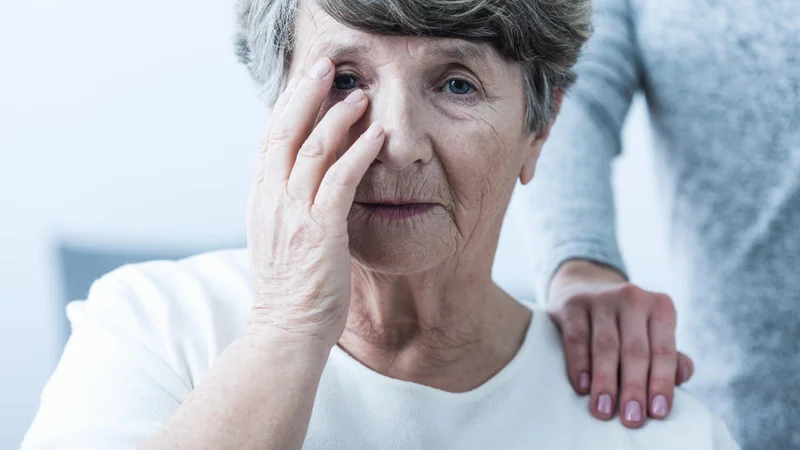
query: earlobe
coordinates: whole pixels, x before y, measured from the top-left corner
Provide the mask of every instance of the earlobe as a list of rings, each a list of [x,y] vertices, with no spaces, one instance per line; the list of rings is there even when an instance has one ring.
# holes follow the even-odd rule
[[[537,162],[539,158],[542,146],[546,138],[542,139],[540,136],[531,136],[527,151],[527,157],[523,163],[520,173],[520,182],[524,185],[528,184],[532,179],[534,175]]]
[[[536,161],[534,160],[524,164],[520,173],[520,178],[519,176],[520,181],[523,185],[527,185],[533,178],[535,171],[535,167]]]

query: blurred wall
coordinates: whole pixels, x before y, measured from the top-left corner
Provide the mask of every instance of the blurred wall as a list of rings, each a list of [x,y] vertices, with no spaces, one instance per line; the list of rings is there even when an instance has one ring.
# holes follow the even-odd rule
[[[236,63],[232,50],[232,1],[193,0],[114,2],[96,0],[52,1],[0,2],[0,275],[0,416],[0,449],[16,448],[37,407],[39,392],[55,365],[61,345],[63,307],[55,246],[60,241],[96,248],[166,248],[177,251],[218,246],[244,237],[244,216],[252,162],[266,115],[244,69]],[[655,290],[664,286],[664,250],[649,175],[648,142],[640,103],[625,136],[631,151],[620,161],[616,186],[620,192],[620,228],[623,251],[634,279]],[[525,296],[529,289],[525,266],[526,250],[517,245],[520,222],[511,216],[505,228],[495,277],[512,292]]]
[[[255,99],[255,92],[244,69],[237,65],[232,48],[232,2],[195,0],[112,2],[100,0],[42,1],[0,3],[0,263],[0,449],[15,449],[34,413],[41,388],[56,363],[61,343],[62,310],[54,244],[63,239],[78,245],[121,248],[162,247],[176,250],[213,247],[244,238],[244,216],[252,165],[266,113]]]

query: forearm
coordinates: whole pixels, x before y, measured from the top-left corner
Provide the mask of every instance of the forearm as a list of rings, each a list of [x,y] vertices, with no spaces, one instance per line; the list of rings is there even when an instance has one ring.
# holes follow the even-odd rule
[[[612,162],[621,150],[620,132],[634,93],[638,90],[641,77],[634,31],[632,27],[630,6],[623,0],[593,0],[595,12],[593,21],[595,30],[585,53],[575,68],[578,79],[568,92],[549,138],[542,151],[531,188],[519,190],[526,207],[528,227],[535,252],[535,279],[537,296],[546,301],[550,283],[558,268],[566,261],[578,258],[601,262],[615,268],[623,274],[625,270],[616,242],[615,213],[612,185]]]
[[[212,366],[207,376],[173,416],[168,425],[143,448],[147,450],[168,449],[213,449],[228,448],[269,450],[300,449],[304,440],[320,378],[331,349],[322,344],[287,337],[277,332],[245,335],[227,347]]]

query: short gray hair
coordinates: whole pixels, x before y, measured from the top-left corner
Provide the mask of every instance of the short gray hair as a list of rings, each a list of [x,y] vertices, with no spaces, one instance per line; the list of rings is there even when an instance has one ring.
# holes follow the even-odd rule
[[[555,114],[554,92],[566,90],[574,81],[577,75],[571,70],[580,55],[582,46],[591,34],[591,0],[311,0],[337,21],[351,28],[378,35],[393,35],[447,37],[489,43],[505,57],[521,64],[527,95],[527,127],[532,132],[539,132],[548,126]],[[300,3],[307,0],[238,0],[236,50],[240,61],[245,64],[260,90],[260,98],[269,105],[273,104],[284,87],[294,44],[295,21]]]

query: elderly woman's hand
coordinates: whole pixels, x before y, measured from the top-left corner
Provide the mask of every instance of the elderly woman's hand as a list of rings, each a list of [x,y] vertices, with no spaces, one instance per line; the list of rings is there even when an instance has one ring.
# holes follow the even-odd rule
[[[618,403],[621,420],[628,427],[641,427],[649,411],[650,418],[665,418],[671,408],[675,385],[688,381],[692,373],[692,360],[677,351],[675,341],[676,314],[672,301],[668,296],[647,291],[630,284],[617,271],[588,261],[576,260],[565,263],[555,276],[550,286],[549,307],[552,318],[562,331],[570,381],[579,394],[591,393],[590,408],[593,415],[601,419],[611,419]]]
[[[266,141],[259,154],[254,185],[248,210],[247,225],[248,244],[255,299],[248,325],[248,333],[267,329],[315,339],[333,347],[343,333],[349,305],[350,289],[350,260],[347,219],[354,198],[356,187],[382,146],[384,138],[382,126],[376,122],[337,160],[336,155],[346,138],[351,127],[358,122],[366,110],[368,101],[361,90],[354,91],[343,101],[336,103],[315,126],[315,121],[331,89],[335,70],[330,59],[322,58],[305,76],[291,81],[272,111]]]

